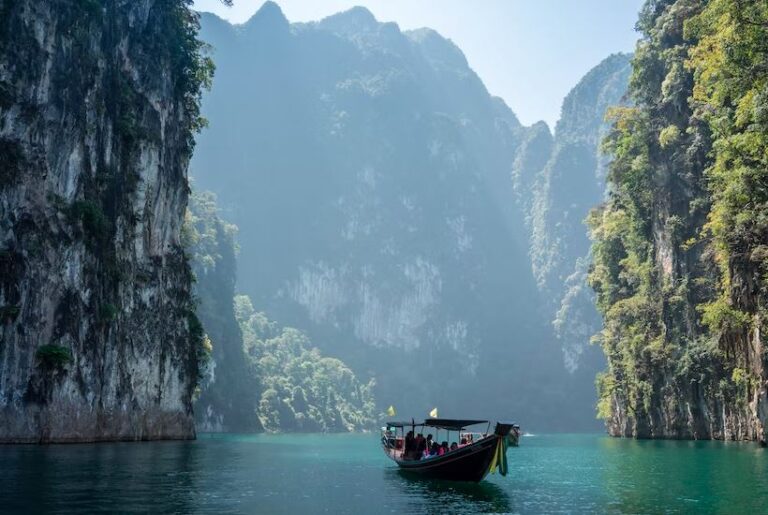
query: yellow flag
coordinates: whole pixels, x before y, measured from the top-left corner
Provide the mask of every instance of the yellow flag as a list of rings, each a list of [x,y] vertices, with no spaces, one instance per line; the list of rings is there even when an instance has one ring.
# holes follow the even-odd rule
[[[390,406],[387,410],[387,415],[391,417],[396,415],[396,411],[394,407],[395,406],[390,405]]]
[[[430,411],[429,416],[433,418],[437,418],[438,416],[438,409],[435,407],[434,409]]]

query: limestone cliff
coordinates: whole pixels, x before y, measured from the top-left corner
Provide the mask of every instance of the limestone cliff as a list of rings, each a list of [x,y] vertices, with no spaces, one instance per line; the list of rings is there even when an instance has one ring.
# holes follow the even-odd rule
[[[235,27],[212,15],[201,16],[201,36],[212,45],[218,76],[203,106],[211,127],[202,134],[190,169],[199,186],[217,193],[224,216],[240,227],[238,286],[272,320],[301,330],[325,355],[340,358],[359,378],[373,377],[380,410],[394,403],[400,413],[427,413],[435,406],[452,406],[459,414],[524,418],[529,426],[544,427],[553,420],[572,428],[591,429],[592,378],[577,383],[565,370],[550,322],[538,312],[539,296],[530,268],[523,212],[514,204],[510,170],[527,131],[501,99],[492,97],[455,44],[431,30],[402,31],[396,24],[379,22],[364,8],[356,8],[313,23],[290,23],[275,3],[267,2],[248,22]],[[490,390],[516,393],[492,398],[482,394]],[[532,145],[528,159],[538,160]]]
[[[766,356],[764,342],[766,256],[766,126],[764,86],[766,82],[764,46],[768,15],[764,3],[710,2],[699,0],[649,0],[642,9],[638,26],[643,35],[634,58],[630,92],[635,106],[613,111],[613,127],[605,145],[613,157],[608,177],[610,195],[605,204],[591,215],[594,263],[589,275],[605,325],[598,337],[608,358],[608,370],[598,378],[599,410],[611,435],[644,438],[737,439],[766,440]]]
[[[605,185],[605,157],[600,154],[600,142],[609,126],[604,121],[606,109],[621,104],[626,93],[630,70],[630,55],[614,54],[605,59],[586,74],[564,99],[560,118],[555,129],[554,138],[550,137],[548,128],[542,123],[533,126],[514,164],[512,176],[517,201],[526,212],[527,226],[530,232],[530,253],[532,270],[544,300],[543,307],[552,322],[562,348],[565,366],[572,374],[584,363],[592,375],[602,363],[598,350],[588,346],[591,335],[599,329],[600,322],[591,293],[586,282],[590,244],[584,220],[592,207],[603,200]]]
[[[198,124],[197,94],[209,71],[195,39],[196,19],[184,1],[134,0],[0,0],[0,315],[0,442],[47,442],[194,438],[191,398],[197,374],[199,336],[190,295],[191,273],[178,240],[187,198],[186,170],[192,144],[191,134]]]

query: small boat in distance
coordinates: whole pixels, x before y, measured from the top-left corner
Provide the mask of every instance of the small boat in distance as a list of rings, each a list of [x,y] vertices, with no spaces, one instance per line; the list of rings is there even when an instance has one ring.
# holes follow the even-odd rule
[[[509,446],[517,446],[519,442],[520,430],[518,425],[506,422],[497,422],[491,434],[489,421],[478,420],[432,418],[422,422],[388,422],[382,429],[381,443],[385,454],[403,470],[427,477],[446,480],[479,482],[490,472],[495,472],[497,468],[502,475],[506,475],[508,469],[506,451]],[[451,432],[456,432],[456,441],[463,442],[438,454],[426,454],[413,448],[412,438],[417,434],[417,427],[425,434],[428,428],[435,430],[434,442],[440,442],[440,430],[446,431],[446,437],[443,443],[451,441]],[[485,432],[467,431],[468,427],[487,424]]]

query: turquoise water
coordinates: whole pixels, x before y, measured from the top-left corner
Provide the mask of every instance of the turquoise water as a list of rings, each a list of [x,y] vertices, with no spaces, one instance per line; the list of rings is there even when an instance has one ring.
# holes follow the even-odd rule
[[[413,479],[404,475],[379,451],[377,434],[357,435],[201,435],[198,441],[48,446],[0,446],[0,513],[176,512],[181,513],[441,513],[511,512],[524,513],[768,513],[768,450],[746,443],[650,441],[619,440],[597,435],[548,435],[524,437],[519,448],[509,449],[510,476],[491,476],[480,484],[459,484]]]

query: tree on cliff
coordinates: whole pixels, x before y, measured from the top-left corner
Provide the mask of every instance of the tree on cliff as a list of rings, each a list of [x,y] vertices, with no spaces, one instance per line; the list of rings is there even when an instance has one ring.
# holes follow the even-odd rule
[[[248,360],[261,386],[258,414],[264,428],[270,431],[349,431],[372,428],[375,423],[374,413],[375,405],[372,393],[374,380],[362,384],[347,365],[340,360],[324,356],[311,343],[305,334],[293,328],[281,327],[261,313],[256,312],[248,296],[240,295],[235,298],[235,311],[243,332],[243,343]]]

